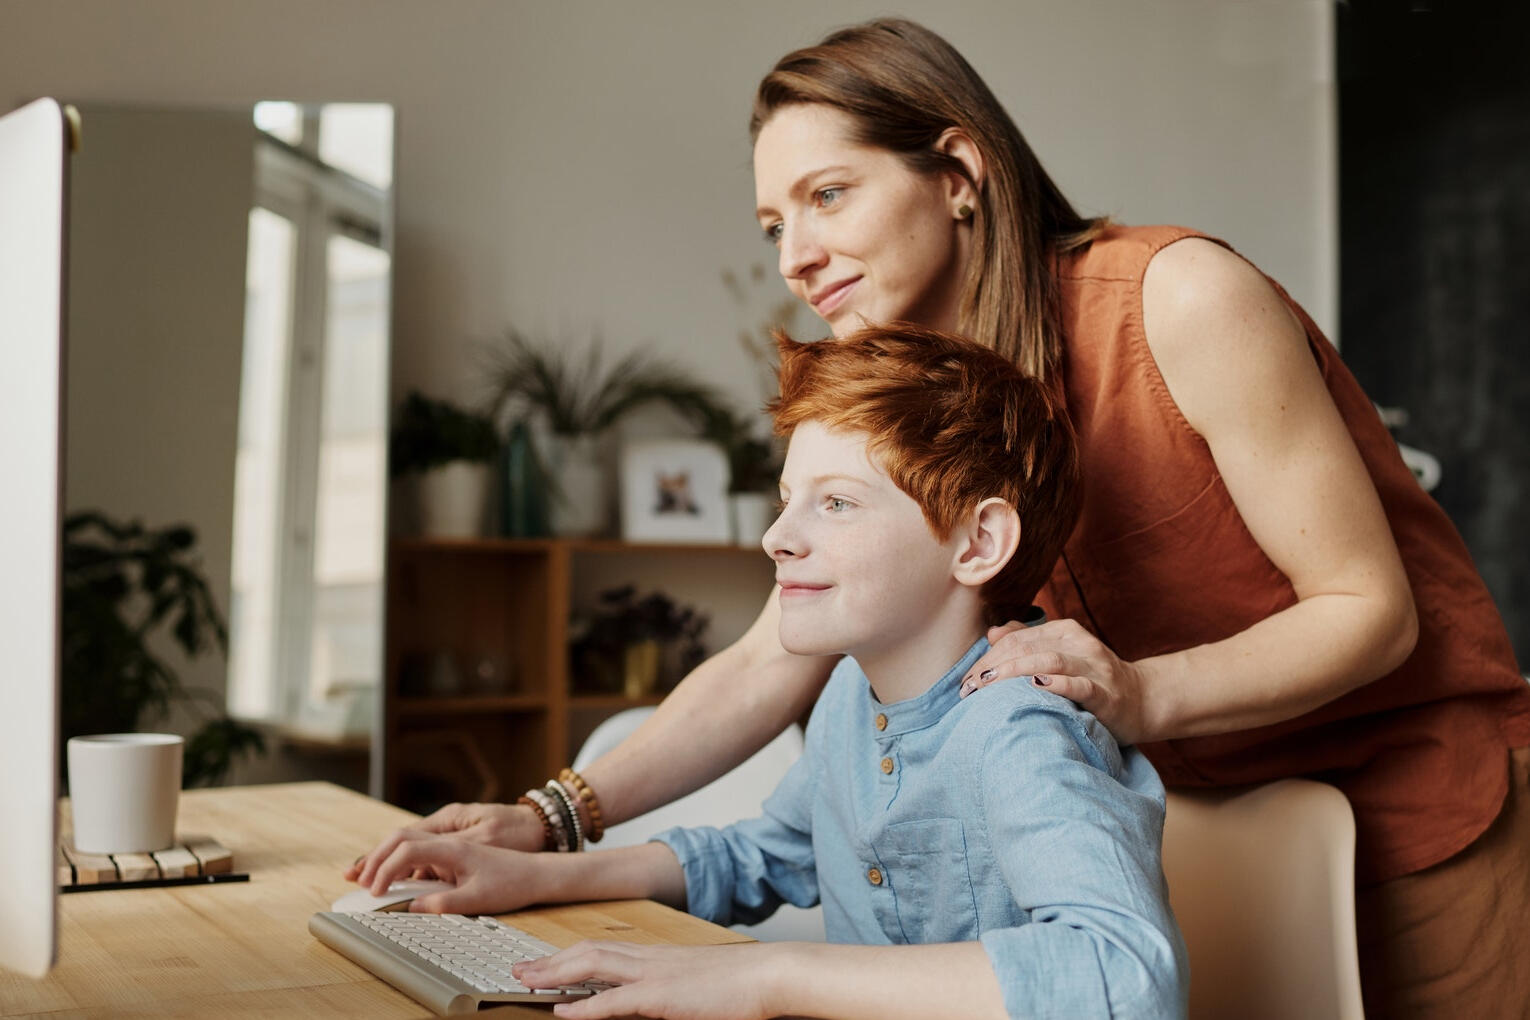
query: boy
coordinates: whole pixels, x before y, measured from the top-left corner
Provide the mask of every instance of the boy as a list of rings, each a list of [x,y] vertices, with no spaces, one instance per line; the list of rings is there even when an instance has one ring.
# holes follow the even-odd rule
[[[422,868],[459,883],[457,889],[416,900],[412,909],[478,912],[575,899],[651,897],[723,924],[761,919],[782,902],[823,903],[827,933],[833,945],[776,944],[699,948],[586,943],[516,970],[520,981],[539,987],[592,978],[621,986],[555,1010],[564,1017],[647,1016],[1175,1016],[1185,1012],[1185,950],[1169,909],[1159,861],[1164,788],[1135,749],[1121,749],[1091,715],[1028,683],[993,684],[961,700],[961,678],[986,649],[985,627],[1021,616],[1057,557],[1078,513],[1078,464],[1061,403],[996,353],[932,331],[903,326],[866,329],[845,339],[799,345],[781,336],[781,394],[772,407],[778,432],[792,437],[781,481],[783,511],[762,542],[777,565],[781,643],[794,654],[845,653],[812,714],[804,754],[764,806],[764,816],[726,828],[670,829],[645,846],[579,855],[525,854],[424,834],[400,844],[373,877],[374,889]]]

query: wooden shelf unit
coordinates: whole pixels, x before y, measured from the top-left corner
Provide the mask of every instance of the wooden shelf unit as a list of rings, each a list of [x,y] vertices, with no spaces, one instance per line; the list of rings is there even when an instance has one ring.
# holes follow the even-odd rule
[[[630,582],[644,592],[657,589],[713,617],[705,642],[713,652],[739,637],[770,591],[774,566],[758,547],[634,544],[602,539],[410,539],[391,542],[388,565],[383,738],[384,798],[418,812],[452,800],[512,799],[568,764],[588,733],[603,719],[630,706],[658,704],[660,695],[631,698],[618,694],[578,692],[572,688],[568,654],[571,615],[603,589]],[[714,604],[728,600],[749,612],[713,613]],[[486,664],[487,681],[479,678],[478,664]]]

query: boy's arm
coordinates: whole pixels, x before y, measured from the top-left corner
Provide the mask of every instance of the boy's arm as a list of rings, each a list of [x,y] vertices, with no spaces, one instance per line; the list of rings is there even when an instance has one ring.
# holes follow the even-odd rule
[[[998,982],[982,946],[976,943],[909,946],[862,946],[807,943],[775,943],[710,947],[643,946],[623,943],[586,942],[553,956],[515,967],[514,974],[530,987],[549,987],[593,978],[620,985],[582,1002],[556,1007],[558,1017],[590,1019],[633,1015],[762,1018],[786,1015],[863,1020],[926,1020],[930,1017],[1001,1018],[1007,1015]]]
[[[653,837],[673,850],[683,870],[686,899],[682,906],[692,914],[718,924],[755,923],[771,915],[784,901],[804,908],[819,902],[818,876],[812,840],[812,807],[819,768],[816,750],[821,740],[820,712],[815,708],[804,751],[763,804],[760,816],[721,828],[707,827],[673,828]]]
[[[985,825],[1012,900],[1029,914],[1030,924],[984,932],[981,939],[1011,1015],[1179,1016],[1186,1010],[1187,964],[1182,940],[1169,907],[1161,866],[1163,787],[1148,761],[1134,749],[1120,750],[1101,723],[1056,696],[1023,688],[995,698],[983,720],[992,728],[974,763]]]

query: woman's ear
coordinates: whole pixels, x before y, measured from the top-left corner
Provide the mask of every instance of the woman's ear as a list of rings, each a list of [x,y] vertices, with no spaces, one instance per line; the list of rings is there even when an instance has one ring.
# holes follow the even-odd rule
[[[950,191],[948,196],[954,212],[964,207],[970,210],[978,208],[978,199],[985,179],[986,167],[982,154],[974,140],[962,128],[952,127],[946,129],[935,142],[936,151],[954,158],[966,169],[966,179],[957,174],[951,174],[948,184]]]
[[[1018,548],[1021,526],[1016,510],[1002,498],[992,497],[981,502],[958,529],[964,538],[958,547],[952,576],[960,583],[972,587],[982,586],[1006,566]]]

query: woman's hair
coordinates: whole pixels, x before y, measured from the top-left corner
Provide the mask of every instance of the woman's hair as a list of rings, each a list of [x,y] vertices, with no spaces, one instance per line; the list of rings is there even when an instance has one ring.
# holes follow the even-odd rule
[[[1056,388],[1027,375],[1005,356],[965,339],[921,327],[903,324],[865,328],[841,339],[799,344],[779,331],[776,336],[780,357],[780,394],[770,405],[777,433],[785,436],[805,421],[815,421],[828,428],[869,434],[868,448],[892,481],[918,504],[935,536],[943,542],[983,500],[999,496],[1017,511],[1022,526],[1019,547],[1006,566],[983,586],[981,596],[986,622],[993,625],[1020,618],[1052,570],[1075,523],[1082,499],[1081,472],[1073,430],[1063,401]]]
[[[927,175],[947,170],[971,179],[961,161],[934,148],[943,131],[956,126],[972,138],[984,159],[985,175],[973,221],[977,242],[961,291],[958,330],[1011,359],[1033,377],[1050,380],[1062,358],[1062,341],[1052,260],[1087,245],[1109,221],[1080,217],[1048,176],[1008,114],[967,61],[943,38],[916,23],[899,19],[879,19],[832,33],[819,44],[786,54],[758,86],[750,126],[752,141],[775,112],[793,104],[823,104],[848,114],[856,124],[854,141],[898,154],[910,169]]]

